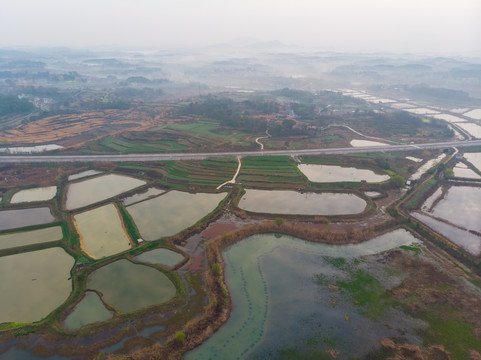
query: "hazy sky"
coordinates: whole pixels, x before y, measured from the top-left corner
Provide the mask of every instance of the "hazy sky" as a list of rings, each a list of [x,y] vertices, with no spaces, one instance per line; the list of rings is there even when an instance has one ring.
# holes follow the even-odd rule
[[[149,47],[196,46],[210,45],[242,38],[253,38],[263,41],[277,40],[290,45],[313,46],[323,50],[372,52],[377,51],[406,52],[427,54],[464,55],[481,57],[481,0],[0,0],[0,46],[66,46],[87,48],[92,46],[113,45]]]

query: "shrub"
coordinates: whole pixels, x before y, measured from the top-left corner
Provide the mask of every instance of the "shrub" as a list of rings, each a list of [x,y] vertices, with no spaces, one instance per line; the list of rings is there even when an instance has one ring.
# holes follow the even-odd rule
[[[221,268],[219,264],[218,263],[214,263],[212,266],[212,270],[215,276],[216,274],[217,276],[221,274]]]
[[[185,333],[178,331],[175,334],[175,340],[180,343],[184,342],[185,338]]]

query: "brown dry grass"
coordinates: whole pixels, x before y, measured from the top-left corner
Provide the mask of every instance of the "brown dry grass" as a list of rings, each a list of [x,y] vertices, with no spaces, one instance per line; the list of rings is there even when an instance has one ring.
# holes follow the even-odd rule
[[[8,143],[13,145],[45,143],[57,142],[68,138],[77,137],[88,132],[102,131],[104,137],[106,132],[112,134],[124,131],[127,127],[131,130],[140,131],[159,124],[163,122],[165,112],[159,109],[157,114],[153,116],[142,108],[133,108],[126,110],[108,110],[78,114],[71,114],[50,116],[0,132],[0,142]]]

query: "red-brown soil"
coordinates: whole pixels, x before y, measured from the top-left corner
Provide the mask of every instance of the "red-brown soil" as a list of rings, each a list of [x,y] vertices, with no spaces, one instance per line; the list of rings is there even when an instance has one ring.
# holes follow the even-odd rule
[[[215,223],[210,225],[207,229],[202,232],[202,236],[207,239],[214,238],[221,235],[225,232],[229,232],[234,230],[238,228],[238,226],[232,223]]]

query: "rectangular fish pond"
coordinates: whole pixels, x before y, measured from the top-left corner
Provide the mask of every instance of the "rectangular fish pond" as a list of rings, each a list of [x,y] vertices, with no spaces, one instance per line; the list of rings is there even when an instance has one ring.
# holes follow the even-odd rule
[[[336,215],[357,214],[362,212],[367,205],[366,201],[353,194],[345,193],[316,193],[310,192],[302,193],[294,191],[282,190],[263,190],[247,189],[238,204],[239,208],[252,212],[278,214],[313,215]]]

